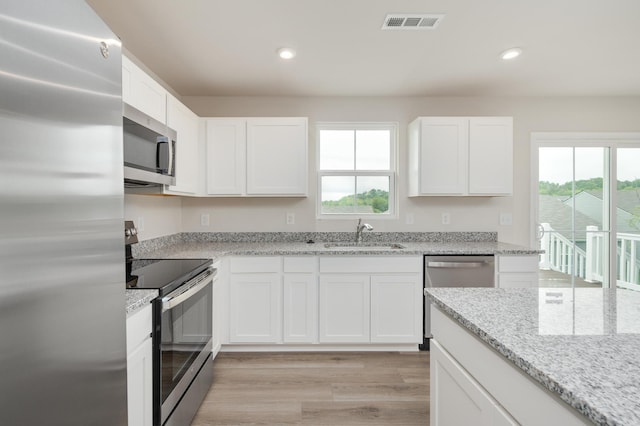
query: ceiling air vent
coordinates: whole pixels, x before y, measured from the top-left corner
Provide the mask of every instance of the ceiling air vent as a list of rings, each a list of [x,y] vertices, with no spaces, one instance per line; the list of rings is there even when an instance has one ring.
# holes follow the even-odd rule
[[[444,17],[444,15],[429,14],[390,14],[386,16],[382,29],[385,30],[412,30],[435,29],[440,23]]]

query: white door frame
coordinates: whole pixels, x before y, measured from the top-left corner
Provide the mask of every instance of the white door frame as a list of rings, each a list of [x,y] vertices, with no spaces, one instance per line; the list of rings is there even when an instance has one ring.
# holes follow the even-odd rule
[[[615,152],[617,148],[640,148],[640,133],[634,132],[531,132],[531,139],[530,166],[531,174],[530,180],[531,186],[530,195],[531,216],[530,243],[532,247],[537,247],[537,226],[539,222],[538,198],[539,178],[539,159],[538,155],[540,147],[605,147],[610,149],[609,162],[609,178],[608,183],[603,182],[603,185],[607,185],[611,188],[616,188],[617,174],[617,164]],[[603,265],[609,277],[609,284],[616,285],[616,256],[609,256],[608,265]],[[617,222],[613,220],[610,224],[609,235],[609,247],[616,247]],[[608,212],[609,218],[616,218],[616,191],[612,190],[610,194],[610,200]]]

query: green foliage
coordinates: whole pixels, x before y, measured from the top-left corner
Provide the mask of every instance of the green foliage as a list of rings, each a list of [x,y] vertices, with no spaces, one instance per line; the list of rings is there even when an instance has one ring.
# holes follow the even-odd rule
[[[539,194],[543,195],[564,196],[568,197],[572,195],[572,183],[568,182],[561,184],[552,182],[542,181],[539,184]],[[575,181],[575,194],[583,191],[598,190],[603,190],[603,178],[592,178],[587,180],[579,180]],[[640,178],[633,181],[617,181],[617,190],[633,190],[640,189]]]
[[[373,189],[356,195],[356,202],[358,206],[371,206],[373,210],[373,213],[384,213],[388,211],[389,197],[388,191],[377,189]],[[354,206],[354,196],[345,196],[338,200],[330,200],[321,202],[323,206]]]

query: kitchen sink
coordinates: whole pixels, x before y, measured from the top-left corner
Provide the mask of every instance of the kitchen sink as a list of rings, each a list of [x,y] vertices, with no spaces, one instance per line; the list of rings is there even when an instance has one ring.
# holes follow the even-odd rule
[[[355,251],[360,250],[400,250],[406,247],[402,245],[397,243],[366,243],[344,242],[332,242],[328,243],[324,243],[324,247],[328,249],[345,250],[351,250]]]

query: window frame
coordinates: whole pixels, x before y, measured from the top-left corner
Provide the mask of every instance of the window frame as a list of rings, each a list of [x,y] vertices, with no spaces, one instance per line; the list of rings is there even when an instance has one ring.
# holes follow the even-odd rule
[[[397,122],[317,122],[316,127],[316,168],[317,176],[316,199],[316,220],[341,220],[359,218],[370,220],[385,220],[398,218],[397,175],[398,163],[398,132],[399,126]],[[321,149],[320,136],[322,130],[390,130],[390,170],[320,170],[320,153]],[[343,213],[335,214],[322,213],[322,180],[323,176],[337,176],[372,177],[381,176],[389,178],[389,212],[384,214]]]

